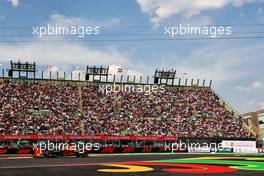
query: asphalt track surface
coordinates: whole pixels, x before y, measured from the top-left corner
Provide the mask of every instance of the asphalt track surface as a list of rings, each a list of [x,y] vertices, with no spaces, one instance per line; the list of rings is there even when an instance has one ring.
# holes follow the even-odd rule
[[[161,176],[166,175],[170,176],[175,175],[190,175],[202,176],[206,175],[229,176],[264,176],[264,157],[257,155],[235,155],[193,154],[155,155],[105,155],[93,156],[86,158],[76,158],[72,157],[64,158],[39,158],[8,156],[0,157],[0,176],[98,176],[96,175],[105,176]]]

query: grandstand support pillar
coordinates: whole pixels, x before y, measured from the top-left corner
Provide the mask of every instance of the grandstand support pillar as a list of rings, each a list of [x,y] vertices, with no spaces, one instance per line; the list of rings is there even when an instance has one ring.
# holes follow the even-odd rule
[[[205,82],[206,80],[204,78],[203,83],[203,87],[205,87]]]
[[[56,76],[57,74],[57,78],[56,78],[58,81],[59,77],[59,72],[57,70]]]
[[[66,80],[66,72],[64,72],[64,80]]]
[[[2,70],[2,75],[3,79],[5,77],[5,73],[3,68]]]
[[[50,70],[49,75],[50,79],[49,77],[50,81],[52,78],[52,72]]]
[[[127,75],[127,84],[129,81],[129,75]]]
[[[178,86],[182,85],[181,84],[181,78],[179,78]]]
[[[102,75],[100,73],[99,77],[100,83],[102,80]],[[102,70],[102,66],[101,65],[100,70]]]
[[[78,79],[80,82],[80,71],[78,75]],[[94,80],[94,79],[93,78],[93,80]]]
[[[185,86],[187,86],[188,79],[186,77],[185,82]]]
[[[44,73],[42,69],[41,74],[41,79],[44,79]]]
[[[73,73],[71,71],[71,82],[73,78]]]
[[[254,131],[254,130],[250,128],[247,124],[243,122],[243,126],[250,132],[251,132],[252,135],[256,137],[257,137],[257,135]]]
[[[192,78],[191,82],[191,86],[193,86],[193,84],[194,80]]]
[[[212,80],[210,80],[209,86],[211,89],[212,85]]]
[[[142,82],[142,76],[140,76],[140,85]]]
[[[174,85],[174,83],[175,79],[172,79],[172,85]]]
[[[113,78],[113,83],[115,83],[116,75],[114,73]]]
[[[149,84],[149,75],[147,78],[147,84]]]
[[[197,79],[197,86],[199,86],[200,81],[201,80]]]
[[[120,79],[120,83],[124,82],[123,81],[123,75],[121,75]]]
[[[133,81],[135,84],[136,80],[136,76],[134,75]]]

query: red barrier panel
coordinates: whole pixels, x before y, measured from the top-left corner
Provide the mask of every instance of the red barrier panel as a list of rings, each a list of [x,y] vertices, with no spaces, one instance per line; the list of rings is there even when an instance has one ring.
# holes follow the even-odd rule
[[[8,150],[4,149],[0,149],[0,154],[6,154]]]
[[[169,153],[171,151],[164,150],[164,148],[159,148],[145,147],[141,148],[127,147],[123,148],[119,147],[120,148],[111,147],[107,147],[105,148],[101,148],[98,150],[93,149],[91,150],[86,150],[87,153],[98,153],[96,154],[105,153],[103,154],[112,153],[148,153],[152,152],[154,153],[161,152],[165,152]],[[14,149],[0,149],[0,156],[3,154],[33,154],[34,152],[33,148],[16,149],[12,148]],[[68,156],[72,156],[76,154],[75,153],[73,150],[64,150],[64,155]],[[187,150],[181,150],[175,152],[186,152],[189,150],[185,149]]]
[[[161,141],[168,140],[173,141],[177,140],[177,137],[173,137],[155,136],[76,136],[58,135],[0,135],[0,140],[15,140],[20,139],[37,140],[41,139],[52,140],[135,140],[133,141],[142,140],[147,140],[152,141],[156,140]]]

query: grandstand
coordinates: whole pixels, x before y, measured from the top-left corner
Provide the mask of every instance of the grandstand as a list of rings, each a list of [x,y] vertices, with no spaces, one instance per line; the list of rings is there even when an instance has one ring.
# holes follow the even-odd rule
[[[25,139],[33,141],[42,139],[49,140],[94,140],[101,141],[105,146],[109,145],[128,146],[129,144],[134,146],[136,141],[144,146],[164,147],[166,141],[176,141],[180,140],[189,141],[207,142],[214,141],[219,143],[223,140],[255,140],[255,133],[243,122],[242,118],[235,113],[221,97],[219,97],[211,87],[211,81],[209,86],[205,86],[205,80],[201,86],[198,79],[197,84],[187,85],[185,80],[185,85],[181,85],[180,80],[175,84],[170,84],[166,79],[166,85],[160,81],[156,84],[129,82],[115,82],[111,81],[105,82],[100,79],[99,81],[79,81],[55,79],[31,78],[24,78],[5,77],[3,76],[0,83],[0,140],[4,141],[5,145],[12,145],[12,140],[18,140]],[[123,89],[116,90],[116,86],[126,87],[137,86],[149,86],[148,89],[141,91],[134,89],[128,92]],[[150,86],[157,86],[156,91],[149,92]],[[102,87],[106,89],[110,88],[111,92],[102,91]],[[95,77],[101,73],[96,71]],[[159,75],[173,75],[163,73]],[[156,141],[163,141],[160,144]]]
[[[16,135],[25,134],[81,135],[112,136],[168,136],[191,137],[249,137],[252,135],[244,128],[241,118],[235,117],[234,112],[230,111],[214,92],[208,88],[172,87],[166,87],[166,91],[162,93],[153,93],[150,95],[135,92],[129,93],[120,92],[106,95],[99,91],[99,84],[73,84],[69,82],[63,84],[53,81],[45,81],[13,80],[5,79],[0,91],[1,120],[2,124],[1,131],[2,134],[12,134]]]

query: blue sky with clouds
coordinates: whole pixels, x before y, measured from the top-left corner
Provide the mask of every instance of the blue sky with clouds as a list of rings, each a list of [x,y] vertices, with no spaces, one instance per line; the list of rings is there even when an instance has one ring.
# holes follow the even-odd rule
[[[210,79],[214,81],[213,88],[240,112],[253,111],[264,107],[264,78],[263,74],[264,58],[264,0],[135,0],[4,0],[0,0],[0,63],[4,68],[11,58],[21,58],[28,61],[34,61],[42,65],[52,64],[57,70],[77,71],[75,66],[79,65],[78,69],[84,68],[85,64],[98,65],[110,65],[114,68],[121,67],[130,75],[153,75],[154,69],[162,67],[177,69],[178,77]],[[164,40],[164,26],[176,26],[180,24],[199,26],[232,26],[232,37],[236,39],[219,39],[187,40]],[[100,25],[101,32],[99,36],[90,36],[83,41],[79,38],[66,42],[67,38],[54,36],[50,36],[45,39],[40,39],[32,35],[32,26],[49,24],[74,25]],[[96,40],[104,41],[89,41],[89,39]]]

